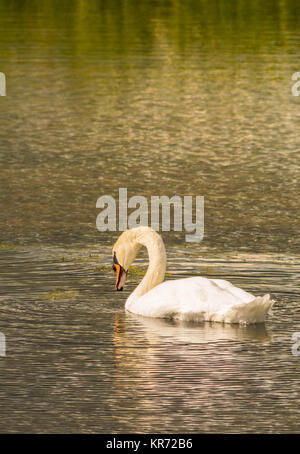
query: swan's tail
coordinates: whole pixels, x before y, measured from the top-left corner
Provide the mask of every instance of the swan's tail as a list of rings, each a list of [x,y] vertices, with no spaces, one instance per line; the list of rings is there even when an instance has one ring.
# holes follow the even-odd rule
[[[267,314],[272,314],[271,309],[274,303],[274,301],[270,299],[270,295],[267,294],[262,297],[257,297],[249,302],[247,302],[232,306],[231,308],[222,314],[222,320],[215,320],[218,321],[222,321],[226,323],[252,324],[264,322]]]

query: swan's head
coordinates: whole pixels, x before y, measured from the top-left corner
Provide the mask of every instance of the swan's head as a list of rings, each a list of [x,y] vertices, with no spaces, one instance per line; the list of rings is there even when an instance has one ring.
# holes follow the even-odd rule
[[[137,240],[137,234],[136,229],[132,229],[126,231],[122,233],[113,247],[113,269],[116,273],[116,281],[115,286],[118,291],[122,291],[127,277],[128,269],[136,256],[139,249],[141,245]]]

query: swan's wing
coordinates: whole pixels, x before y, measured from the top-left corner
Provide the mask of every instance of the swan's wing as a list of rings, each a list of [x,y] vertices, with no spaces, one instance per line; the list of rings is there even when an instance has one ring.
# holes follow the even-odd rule
[[[212,279],[209,281],[214,283],[218,286],[220,290],[228,294],[229,295],[231,295],[239,300],[239,302],[247,302],[251,301],[254,297],[254,295],[250,293],[245,291],[242,289],[235,286],[229,282],[225,280],[221,279]]]
[[[228,309],[230,306],[250,301],[255,297],[253,295],[235,287],[227,281],[216,279],[217,280],[198,277],[177,280],[167,281],[155,287],[147,293],[132,303],[127,309],[137,314],[153,317],[173,317],[177,314],[198,314],[200,318],[206,314],[211,314]]]

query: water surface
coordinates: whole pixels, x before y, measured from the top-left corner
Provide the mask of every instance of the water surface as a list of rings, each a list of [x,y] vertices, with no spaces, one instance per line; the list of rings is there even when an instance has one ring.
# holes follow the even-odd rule
[[[72,1],[44,1],[0,1],[0,71],[7,75],[7,96],[0,99],[0,166],[1,170],[0,263],[0,331],[6,335],[7,355],[0,358],[2,418],[0,432],[53,433],[96,432],[100,433],[299,432],[299,384],[300,356],[292,355],[292,334],[300,331],[299,286],[299,98],[291,96],[292,74],[298,70],[300,20],[298,6],[293,0],[153,1]],[[168,254],[168,279],[193,276],[222,277],[258,296],[269,292],[277,302],[265,325],[245,327],[210,324],[182,324],[142,318],[124,312],[124,300],[140,279],[148,260],[142,253],[123,293],[115,293],[110,253],[119,232],[99,233],[96,228],[96,200],[104,193],[118,197],[118,187],[128,187],[128,195],[205,196],[205,238],[200,244],[186,244],[184,232],[163,232]]]

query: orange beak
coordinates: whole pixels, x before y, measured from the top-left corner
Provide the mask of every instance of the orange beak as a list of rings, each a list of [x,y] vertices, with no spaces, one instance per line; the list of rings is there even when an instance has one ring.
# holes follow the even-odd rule
[[[122,291],[126,281],[127,273],[121,265],[114,263],[114,269],[116,272],[116,279],[115,286],[118,291]]]
[[[120,278],[121,270],[121,266],[116,264],[115,263],[116,275],[116,280],[115,285],[118,290],[118,285]]]

